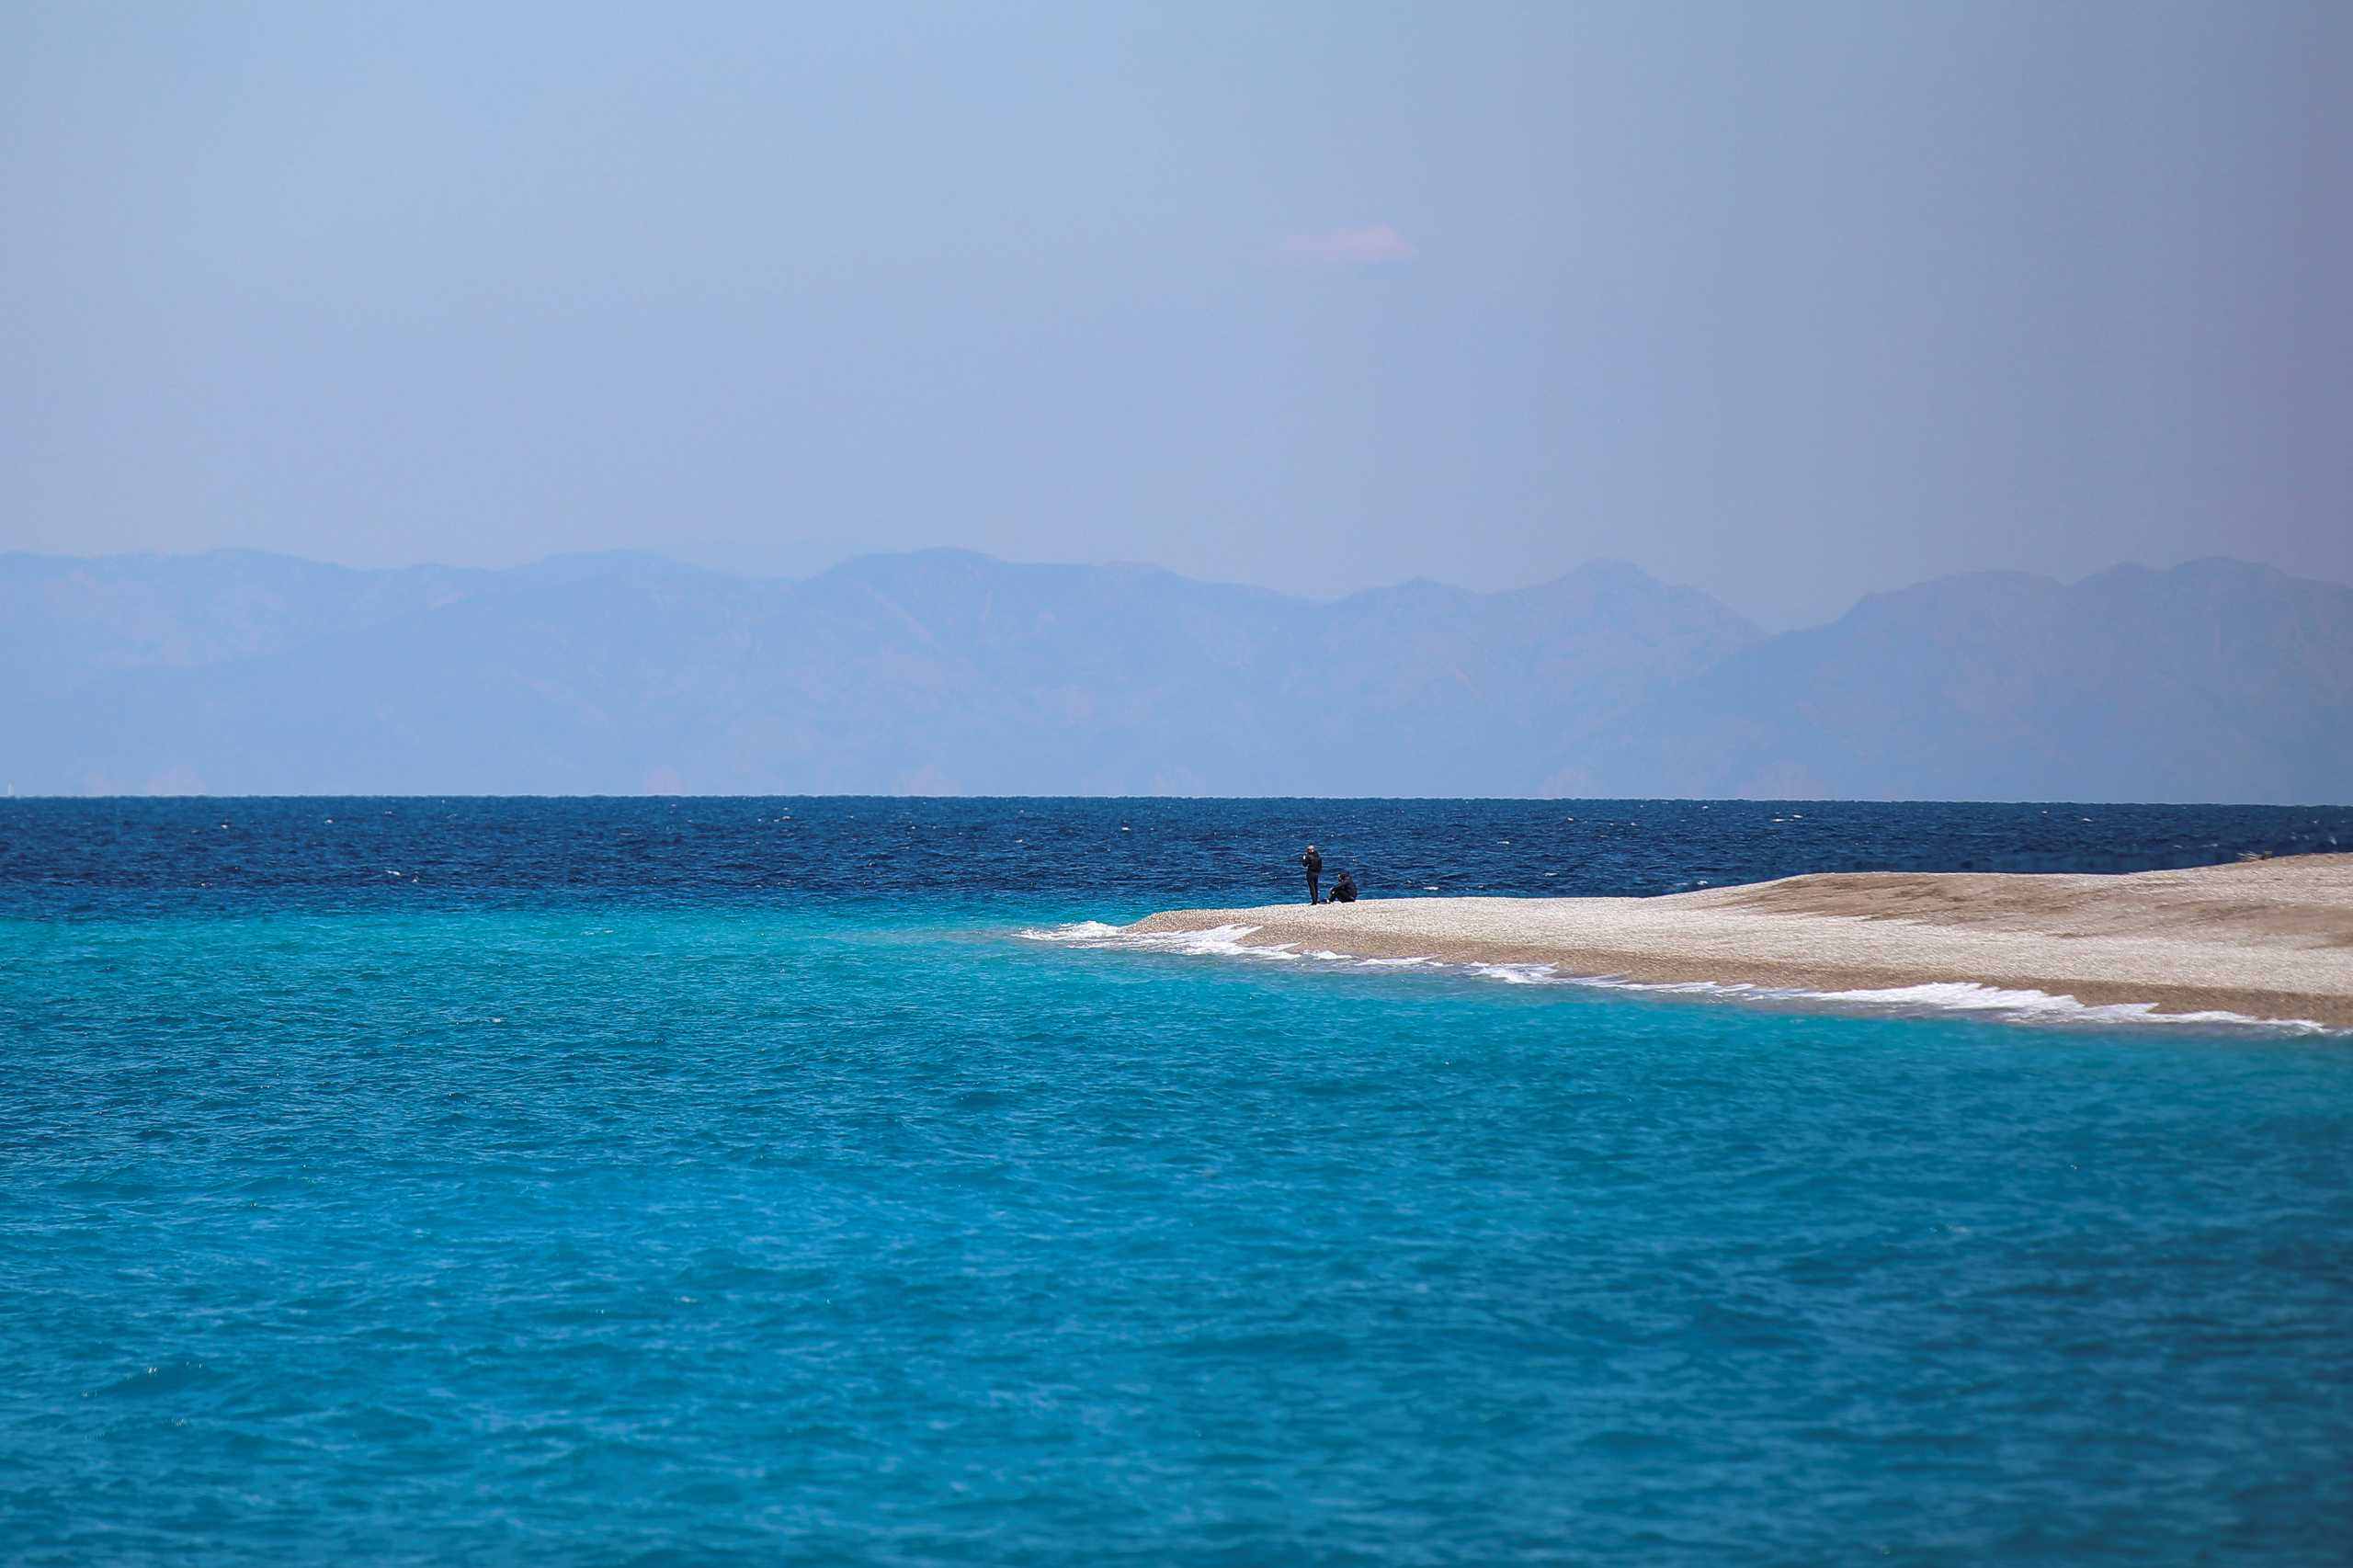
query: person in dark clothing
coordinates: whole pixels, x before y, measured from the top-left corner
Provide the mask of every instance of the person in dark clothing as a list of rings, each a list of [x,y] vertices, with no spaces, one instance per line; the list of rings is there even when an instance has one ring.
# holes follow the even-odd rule
[[[1319,882],[1323,866],[1322,858],[1315,846],[1310,843],[1301,859],[1301,864],[1304,868],[1311,904],[1322,903],[1319,889]]]
[[[1336,903],[1352,903],[1357,900],[1358,892],[1357,885],[1350,872],[1343,868],[1336,875],[1330,901]]]

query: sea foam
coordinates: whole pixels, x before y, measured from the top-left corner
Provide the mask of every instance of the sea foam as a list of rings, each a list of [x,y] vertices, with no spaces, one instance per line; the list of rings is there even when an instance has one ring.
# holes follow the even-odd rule
[[[1361,969],[1422,969],[1475,976],[1514,985],[1554,985],[1726,1002],[1820,1006],[1826,1004],[1842,1010],[1915,1016],[1956,1012],[2018,1023],[2095,1026],[2152,1024],[2308,1035],[2331,1033],[2328,1026],[2311,1019],[2263,1018],[2230,1011],[2160,1012],[2155,1002],[2086,1004],[2071,995],[1966,982],[1936,982],[1886,988],[1818,989],[1723,982],[1646,982],[1611,974],[1579,974],[1549,963],[1449,962],[1432,956],[1359,957],[1319,949],[1300,950],[1294,943],[1253,943],[1245,940],[1259,928],[1237,923],[1182,932],[1141,932],[1093,920],[1017,931],[1020,938],[1084,949],[1127,949],[1271,961],[1315,960]]]

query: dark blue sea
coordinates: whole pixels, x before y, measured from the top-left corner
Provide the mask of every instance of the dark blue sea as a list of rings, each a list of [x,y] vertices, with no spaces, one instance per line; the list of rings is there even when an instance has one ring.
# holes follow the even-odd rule
[[[0,1562],[44,1564],[1367,1563],[2343,1563],[2353,1560],[2353,1040],[2274,1031],[1845,1012],[1036,939],[1080,923],[1290,897],[1305,839],[1379,898],[1428,893],[1650,893],[1834,869],[2131,869],[2353,846],[2353,810],[1713,802],[302,799],[0,803]]]

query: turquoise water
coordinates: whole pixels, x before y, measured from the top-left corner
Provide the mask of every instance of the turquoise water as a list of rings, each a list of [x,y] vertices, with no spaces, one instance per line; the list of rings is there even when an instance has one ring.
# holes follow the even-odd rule
[[[20,1562],[2345,1562],[2353,1533],[2353,1058],[2343,1039],[2025,1027],[1964,1018],[1837,1017],[1403,972],[1066,948],[1017,933],[1107,909],[1060,890],[702,902],[601,894],[488,902],[106,892],[63,876],[0,919],[0,1559]]]

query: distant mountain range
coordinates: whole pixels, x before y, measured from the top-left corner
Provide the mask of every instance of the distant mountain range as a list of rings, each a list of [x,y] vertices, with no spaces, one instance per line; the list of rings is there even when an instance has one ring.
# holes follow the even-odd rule
[[[1869,598],[1828,627],[1769,636],[1710,596],[1599,562],[1538,587],[1485,595],[1420,582],[1318,602],[1135,567],[1026,565],[938,551],[861,558],[804,582],[740,578],[639,554],[560,557],[518,569],[356,571],[253,552],[87,559],[0,553],[0,781],[20,792],[466,793],[811,792],[1685,796],[2343,802],[2353,799],[2353,589],[2222,559],[2156,572],[2123,566],[2071,585],[2012,573],[1952,577]]]

